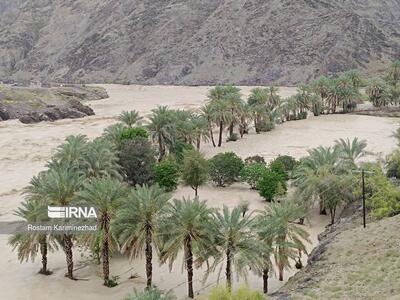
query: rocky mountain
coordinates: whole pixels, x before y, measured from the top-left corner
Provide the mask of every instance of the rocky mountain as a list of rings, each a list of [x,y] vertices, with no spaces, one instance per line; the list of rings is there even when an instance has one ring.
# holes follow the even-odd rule
[[[173,0],[0,0],[0,78],[31,79],[96,82],[126,82],[148,84],[207,84],[224,83],[247,84],[276,84],[287,85],[308,81],[321,74],[331,74],[354,68],[358,68],[367,74],[384,69],[389,61],[400,57],[400,0]]]

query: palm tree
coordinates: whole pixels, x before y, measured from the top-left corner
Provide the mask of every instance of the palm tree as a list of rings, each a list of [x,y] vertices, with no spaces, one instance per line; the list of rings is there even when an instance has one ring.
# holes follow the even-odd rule
[[[175,128],[174,123],[174,119],[175,121],[174,115],[171,110],[169,110],[167,106],[160,106],[156,109],[152,109],[152,114],[149,119],[150,119],[150,123],[148,126],[151,136],[154,141],[158,143],[159,151],[159,160],[160,162],[165,155],[166,151],[166,145],[172,141],[174,137]]]
[[[263,283],[263,291],[266,295],[268,292],[268,281],[270,273],[272,273],[272,267],[271,256],[273,252],[272,245],[274,238],[274,229],[271,225],[270,219],[271,217],[268,211],[264,210],[263,212],[256,217],[256,221],[254,225],[254,229],[257,233],[259,241],[262,243],[262,266],[261,264]]]
[[[204,105],[201,109],[201,115],[207,120],[208,124],[209,131],[209,135],[211,139],[213,146],[216,147],[216,146],[213,133],[213,115],[212,104],[211,103]]]
[[[226,124],[231,122],[231,118],[232,116],[227,102],[225,101],[215,101],[217,102],[212,102],[212,114],[214,122],[219,126],[219,134],[218,147],[221,147],[222,143],[222,136],[225,125]]]
[[[184,265],[187,271],[188,283],[188,298],[194,298],[193,285],[193,269],[194,255],[203,255],[202,250],[212,244],[210,238],[211,234],[210,225],[212,210],[208,208],[205,201],[200,201],[197,197],[193,200],[184,198],[181,200],[174,199],[173,204],[169,206],[166,215],[162,220],[161,227],[161,236],[163,241],[163,245],[161,251],[161,262],[165,262],[169,260],[170,269],[182,248],[184,255]]]
[[[40,251],[42,258],[41,257],[42,267],[39,272],[40,274],[49,275],[52,273],[47,269],[47,254],[49,250],[51,251],[58,250],[57,244],[52,236],[45,233],[36,231],[29,233],[14,233],[9,239],[9,243],[13,248],[13,250],[17,249],[18,258],[21,262],[30,259],[34,261],[38,252]],[[38,201],[28,198],[27,201],[22,202],[22,206],[15,211],[15,215],[20,217],[29,223],[35,223],[42,222],[47,220],[47,207]]]
[[[364,140],[359,141],[357,137],[351,141],[348,139],[345,140],[341,138],[341,139],[335,141],[335,147],[337,147],[341,157],[346,163],[350,163],[354,168],[356,165],[356,161],[360,158],[366,154],[365,149],[367,145],[366,141]]]
[[[203,140],[203,142],[208,142],[210,138],[210,132],[209,123],[205,117],[201,116],[194,115],[192,118],[191,122],[193,123],[194,127],[194,135],[196,143],[196,146],[197,150],[200,150],[201,141]]]
[[[106,139],[102,138],[98,138],[87,144],[83,151],[81,159],[81,169],[84,173],[87,178],[91,178],[110,177],[118,179],[122,179],[120,172],[121,168],[118,163],[118,156],[117,151],[114,144],[110,141]]]
[[[118,118],[119,120],[120,121],[130,128],[132,128],[134,125],[142,120],[142,118],[136,110],[131,110],[133,111],[122,111]]]
[[[116,236],[120,244],[122,253],[128,252],[130,260],[136,258],[145,252],[146,260],[146,266],[147,286],[149,289],[152,285],[152,245],[158,245],[157,234],[159,231],[159,218],[170,198],[169,194],[165,193],[163,189],[156,185],[148,187],[148,185],[138,186],[131,192],[126,201],[121,207],[117,214],[115,221],[112,226]]]
[[[225,273],[226,275],[226,284],[228,289],[232,289],[232,282],[233,268],[239,276],[246,276],[248,269],[258,270],[262,260],[260,253],[262,253],[260,244],[257,239],[252,229],[255,221],[251,214],[246,214],[243,218],[241,207],[236,207],[230,211],[228,207],[224,205],[222,213],[217,212],[214,217],[214,236],[216,251],[211,254],[214,258],[214,262],[211,269],[213,270],[226,259]]]
[[[227,108],[230,113],[230,115],[229,136],[233,136],[233,131],[236,124],[240,123],[240,117],[242,113],[243,107],[243,103],[238,89],[233,90],[233,91],[226,94],[224,100],[227,104]]]
[[[121,204],[126,194],[125,186],[119,181],[109,178],[99,178],[101,179],[94,178],[91,182],[86,184],[81,192],[78,193],[77,198],[80,203],[96,207],[98,214],[98,220],[100,232],[100,246],[99,244],[102,254],[104,285],[109,286],[109,259],[110,247],[113,243],[110,231],[110,224],[116,214],[117,209]]]
[[[56,152],[53,156],[53,162],[62,162],[70,164],[74,164],[74,166],[79,168],[82,156],[84,150],[87,145],[88,139],[85,135],[77,135],[75,136],[71,135],[66,138],[64,143],[58,146]],[[51,167],[51,162],[50,165]]]
[[[281,99],[280,101],[280,97],[278,94],[279,89],[276,87],[272,86],[268,88],[266,88],[266,92],[268,96],[266,102],[268,111],[269,110],[271,110],[278,106],[279,106]]]
[[[122,135],[124,131],[125,127],[122,123],[117,123],[107,127],[104,131],[102,137],[112,142],[117,145],[120,143],[120,138]]]
[[[73,202],[76,192],[80,190],[83,184],[84,179],[81,174],[72,167],[61,164],[56,166],[41,174],[40,178],[34,178],[35,184],[31,184],[27,189],[28,196],[40,200],[43,205],[54,206],[68,206]],[[72,238],[72,234],[68,233],[63,233],[63,247],[66,255],[67,269],[67,277],[74,280],[73,273],[73,254],[72,249],[73,245]]]
[[[320,146],[320,147],[309,150],[309,156],[301,160],[299,167],[297,167],[294,173],[294,185],[298,187],[299,196],[306,201],[310,202],[313,198],[319,198],[320,202],[320,214],[326,214],[322,199],[319,196],[321,181],[327,176],[331,174],[337,174],[344,173],[346,170],[345,166],[340,159],[340,153],[338,148],[324,147]]]
[[[275,202],[266,208],[266,212],[264,212],[264,217],[261,223],[260,235],[265,237],[267,241],[272,238],[272,246],[274,259],[278,269],[278,277],[280,281],[283,281],[283,275],[284,269],[290,268],[290,260],[294,260],[298,257],[299,253],[307,253],[307,251],[304,242],[310,242],[308,232],[293,222],[302,217],[302,212],[294,202],[290,201],[281,201],[280,203]]]

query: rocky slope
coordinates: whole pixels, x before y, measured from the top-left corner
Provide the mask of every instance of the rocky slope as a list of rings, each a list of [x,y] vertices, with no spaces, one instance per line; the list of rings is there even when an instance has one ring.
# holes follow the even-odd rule
[[[400,253],[399,249],[400,241],[400,215],[374,222],[368,220],[366,229],[362,227],[362,218],[360,209],[348,211],[340,220],[338,224],[327,229],[320,237],[320,245],[315,248],[309,258],[307,266],[288,281],[285,286],[271,296],[272,299],[287,300],[298,299],[400,299],[400,285],[398,284],[400,276]]]
[[[32,79],[37,78],[48,80],[99,82],[125,82],[153,84],[209,84],[222,83],[251,84],[273,84],[287,85],[307,81],[320,74],[330,74],[358,67],[365,73],[374,73],[384,68],[389,61],[400,57],[400,0],[225,0],[68,0],[20,0],[14,3],[10,0],[0,0],[0,64],[0,78]]]
[[[95,87],[79,87],[39,88],[11,87],[0,84],[0,121],[12,119],[18,119],[23,123],[34,123],[42,121],[53,121],[68,118],[79,118],[87,116],[94,115],[94,111],[88,106],[80,102],[82,101],[103,99],[109,97],[103,88]]]

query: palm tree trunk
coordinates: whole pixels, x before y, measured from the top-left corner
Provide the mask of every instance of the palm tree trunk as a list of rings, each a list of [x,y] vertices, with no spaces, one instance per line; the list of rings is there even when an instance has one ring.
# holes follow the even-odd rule
[[[283,275],[284,269],[283,271],[283,266],[280,265],[278,268],[279,270],[278,269],[279,273],[279,281],[283,281]]]
[[[195,192],[195,196],[198,196],[198,186],[197,186],[193,188]]]
[[[220,121],[219,132],[219,138],[218,147],[221,147],[222,143],[222,139],[223,127],[223,121]]]
[[[161,135],[158,136],[159,152],[159,161],[161,161],[165,154],[165,150],[163,146]]]
[[[145,251],[146,259],[146,268],[147,284],[147,288],[150,288],[152,285],[152,244],[151,246],[152,240],[152,234],[150,226],[147,226],[146,231],[146,247]]]
[[[190,298],[194,298],[193,283],[193,257],[191,241],[190,235],[189,237],[188,235],[186,244],[187,248],[187,259],[186,257],[187,265],[188,285],[188,297]]]
[[[234,123],[232,121],[229,127],[229,135],[232,136],[233,134],[234,127]]]
[[[102,255],[103,265],[104,285],[106,285],[107,286],[109,282],[109,227],[109,222],[110,221],[106,220],[104,226],[104,232],[103,251]]]
[[[266,295],[268,292],[268,283],[269,273],[269,269],[267,268],[266,267],[263,271],[263,291]]]
[[[214,148],[215,146],[216,148],[216,144],[214,139],[212,127],[210,127],[210,132],[211,140]]]
[[[67,269],[67,277],[72,280],[74,279],[73,274],[73,257],[72,248],[73,246],[72,239],[71,235],[66,234],[65,233],[63,237],[64,243],[64,251],[66,255]]]
[[[226,285],[228,290],[231,291],[232,287],[231,268],[231,254],[230,247],[228,244],[228,248],[226,254],[227,258],[226,263]]]
[[[48,249],[46,240],[46,236],[44,236],[44,237],[40,242],[40,249],[42,257],[42,267],[39,273],[43,274],[48,275],[49,273],[47,269],[47,255]]]
[[[201,139],[202,138],[198,137],[196,142],[197,150],[200,150]]]

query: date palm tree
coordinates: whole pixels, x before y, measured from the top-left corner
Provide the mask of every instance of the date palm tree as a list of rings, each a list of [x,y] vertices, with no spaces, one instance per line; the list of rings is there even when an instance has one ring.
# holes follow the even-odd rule
[[[214,147],[216,147],[216,144],[214,139],[213,130],[213,115],[212,104],[210,103],[208,103],[201,108],[201,115],[207,120],[208,124],[209,131],[209,135],[211,139],[211,141]]]
[[[108,178],[94,178],[90,183],[86,183],[82,191],[77,194],[77,199],[80,204],[91,205],[96,208],[98,213],[99,237],[99,249],[101,250],[102,254],[103,271],[104,285],[109,286],[109,256],[112,249],[112,245],[115,244],[112,238],[110,230],[110,225],[113,218],[115,217],[117,209],[123,201],[126,194],[126,187],[120,182],[114,179]],[[92,235],[89,236],[89,241],[92,236]]]
[[[117,151],[114,144],[110,141],[106,139],[102,138],[98,138],[90,142],[88,142],[82,152],[81,163],[80,162],[81,167],[80,168],[84,173],[87,178],[93,178],[110,177],[118,179],[122,179],[120,172],[121,168],[118,163],[118,156]]]
[[[56,165],[47,171],[41,174],[40,177],[35,179],[41,182],[30,186],[27,191],[30,196],[40,200],[44,205],[55,206],[67,206],[72,203],[77,192],[83,187],[84,177],[74,168],[65,164],[59,164],[61,165]],[[72,249],[73,245],[72,238],[72,234],[68,233],[64,233],[62,237],[63,242],[62,244],[66,256],[67,268],[67,277],[74,280],[73,273],[73,254]]]
[[[118,118],[120,122],[121,122],[130,128],[132,128],[135,124],[139,123],[142,119],[142,118],[136,110],[131,110],[133,111],[122,111]]]
[[[192,200],[189,198],[180,200],[174,199],[173,203],[169,206],[165,216],[162,220],[160,227],[161,231],[160,233],[162,241],[161,254],[161,262],[169,261],[170,269],[181,251],[183,249],[184,256],[184,260],[183,264],[187,272],[188,284],[188,298],[194,298],[193,283],[193,272],[194,256],[201,256],[203,250],[211,244],[211,230],[210,226],[212,210],[208,208],[205,201],[200,201],[197,197]]]
[[[212,113],[213,119],[215,123],[219,128],[219,132],[218,147],[221,147],[222,143],[222,139],[223,131],[225,127],[225,125],[230,123],[231,121],[232,115],[227,102],[223,100],[220,101],[212,102]]]
[[[88,138],[84,135],[77,135],[75,136],[71,135],[66,138],[64,143],[58,146],[55,154],[53,155],[52,160],[49,165],[50,168],[53,163],[62,163],[73,164],[76,169],[80,167],[81,160],[83,156],[83,152],[86,147],[88,142]]]
[[[264,219],[262,222],[262,228],[259,233],[272,241],[272,249],[275,263],[278,269],[278,277],[280,281],[283,281],[284,270],[291,268],[290,260],[294,260],[298,257],[299,253],[307,253],[307,252],[304,242],[310,243],[308,232],[295,223],[294,222],[302,216],[302,212],[294,202],[290,201],[281,201],[281,203],[275,202],[266,208],[266,212],[264,212]]]
[[[58,246],[54,238],[50,235],[36,231],[28,233],[15,233],[10,237],[8,242],[13,248],[13,250],[17,249],[18,258],[21,262],[30,260],[34,261],[39,251],[40,251],[41,257],[42,267],[39,272],[40,274],[49,275],[51,274],[47,267],[47,255],[48,251],[58,250]],[[25,221],[29,223],[37,223],[47,221],[47,207],[38,201],[31,199],[28,197],[26,201],[22,202],[21,206],[15,211],[15,215],[19,216]]]
[[[359,140],[356,136],[351,142],[350,139],[346,139],[346,140],[342,138],[338,140],[335,141],[335,146],[339,152],[341,157],[344,161],[346,163],[350,164],[351,168],[356,166],[356,161],[360,158],[366,154],[365,149],[367,146],[367,144],[365,140]]]
[[[246,277],[248,270],[259,270],[262,263],[261,253],[262,253],[261,245],[257,238],[257,236],[252,229],[255,221],[251,213],[243,215],[241,207],[236,207],[231,210],[226,206],[224,206],[222,212],[216,212],[214,216],[213,227],[214,225],[214,240],[216,251],[211,254],[215,260],[210,270],[214,271],[219,265],[222,269],[224,260],[225,262],[226,287],[231,291],[232,285],[232,276],[234,271],[240,276]],[[209,273],[209,272],[206,273],[206,277]]]
[[[160,162],[166,153],[166,146],[171,143],[174,138],[175,127],[174,124],[175,117],[172,111],[166,106],[160,106],[157,108],[152,110],[152,114],[149,119],[150,123],[148,126],[149,131],[154,142],[157,142],[159,150],[159,160]]]
[[[145,251],[146,263],[146,268],[147,286],[149,289],[152,285],[152,257],[153,245],[158,246],[158,242],[157,235],[159,231],[159,220],[162,213],[171,196],[166,193],[163,189],[156,185],[150,187],[146,185],[138,186],[129,194],[126,201],[120,208],[112,225],[115,234],[119,242],[122,253],[128,253],[130,260],[141,256]]]

